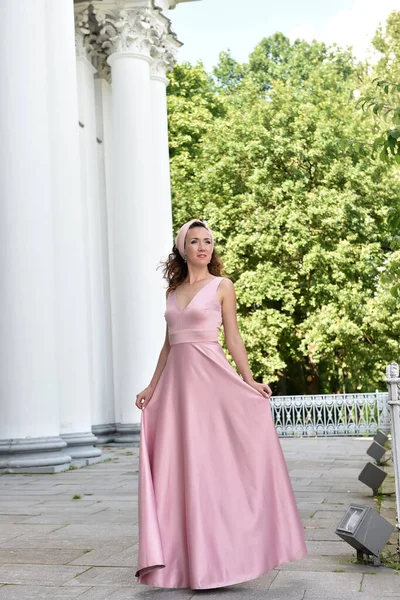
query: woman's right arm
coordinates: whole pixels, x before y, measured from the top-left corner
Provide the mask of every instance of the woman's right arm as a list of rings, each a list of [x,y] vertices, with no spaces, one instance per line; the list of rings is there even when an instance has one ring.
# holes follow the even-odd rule
[[[141,392],[136,396],[136,405],[139,409],[143,409],[147,404],[150,400],[153,394],[155,388],[163,370],[166,364],[170,348],[168,330],[168,324],[166,324],[166,331],[164,343],[159,356],[155,371],[151,380],[148,386]]]
[[[170,350],[170,346],[168,338],[168,325],[166,325],[166,331],[164,343],[160,353],[156,368],[152,378],[148,387],[146,388],[153,390],[155,388],[167,361],[168,355]]]

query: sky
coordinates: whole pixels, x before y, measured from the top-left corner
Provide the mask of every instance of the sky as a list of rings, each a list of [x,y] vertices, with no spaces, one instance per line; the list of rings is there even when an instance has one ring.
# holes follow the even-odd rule
[[[262,39],[280,31],[293,41],[298,37],[311,42],[313,38],[331,44],[335,42],[342,46],[352,46],[357,57],[362,59],[369,55],[368,46],[380,21],[383,25],[388,14],[394,10],[400,10],[400,0],[201,0],[181,3],[170,14],[173,30],[184,45],[179,51],[178,60],[194,62],[201,60],[209,72],[218,61],[218,56],[221,51],[230,49],[233,58],[240,62],[244,62],[253,49]]]

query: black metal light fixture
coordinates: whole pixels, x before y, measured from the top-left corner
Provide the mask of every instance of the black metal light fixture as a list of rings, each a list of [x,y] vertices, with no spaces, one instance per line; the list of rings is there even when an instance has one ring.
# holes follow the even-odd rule
[[[357,560],[362,561],[365,554],[373,557],[373,562],[374,566],[380,566],[380,554],[389,539],[395,528],[393,525],[376,512],[373,508],[359,505],[351,504],[336,529],[335,533],[357,550]]]
[[[373,494],[376,495],[387,475],[387,474],[384,470],[370,462],[368,462],[364,467],[358,477],[359,480],[373,490]]]
[[[379,429],[373,439],[379,444],[382,446],[383,446],[387,443],[389,438],[388,437],[385,433],[380,430]]]
[[[373,458],[379,466],[381,460],[384,455],[386,451],[386,450],[382,445],[375,441],[374,440],[367,450],[367,454]]]

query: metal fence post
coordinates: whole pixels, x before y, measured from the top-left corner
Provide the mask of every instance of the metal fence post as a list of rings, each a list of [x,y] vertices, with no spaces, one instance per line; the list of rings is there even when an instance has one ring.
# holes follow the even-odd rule
[[[400,530],[400,388],[399,365],[396,363],[391,363],[386,370],[386,382],[388,386],[389,396],[388,404],[390,408],[391,416],[392,448],[392,454],[394,470],[396,495],[397,519],[397,529]]]
[[[380,430],[386,434],[391,433],[391,426],[390,411],[388,403],[388,395],[380,392],[376,389],[376,395],[378,411],[378,425]],[[387,369],[387,375],[388,373],[389,366]]]

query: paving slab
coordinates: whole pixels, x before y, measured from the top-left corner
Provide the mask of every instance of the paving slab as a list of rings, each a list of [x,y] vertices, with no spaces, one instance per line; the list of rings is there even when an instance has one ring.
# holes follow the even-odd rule
[[[16,498],[12,498],[12,499],[5,502],[0,499],[0,514],[15,514],[17,515],[23,513],[27,515],[34,515],[38,514],[36,507],[41,505],[39,501],[28,503],[25,501],[23,504],[18,502]]]
[[[52,524],[31,524],[11,523],[1,524],[1,535],[17,536],[21,535],[32,536],[36,536],[54,532],[60,530],[65,526],[62,520],[59,521],[61,522]]]
[[[309,592],[306,591],[303,600],[389,600],[389,599],[393,600],[394,597],[380,594],[379,596],[367,594],[365,594],[362,592],[356,593],[351,596],[345,592],[340,595],[332,596],[332,592],[328,592],[327,594],[318,592],[319,593]],[[283,596],[280,597],[284,600]]]
[[[283,596],[281,591],[277,590],[266,590],[255,588],[251,588],[242,586],[244,587],[235,589],[225,588],[223,594],[222,592],[208,593],[205,591],[196,593],[193,597],[197,599],[218,600],[222,598],[226,600],[303,600],[304,596],[304,591],[299,589],[286,590]]]
[[[338,538],[335,533],[333,527],[314,527],[310,526],[305,530],[306,538],[307,540],[322,541],[334,541]]]
[[[335,510],[331,510],[331,506],[328,510],[321,510],[319,506],[314,510],[312,518],[318,521],[328,520],[333,522],[338,523],[344,515],[348,506],[341,506]]]
[[[6,536],[0,535],[0,545],[5,544],[8,542],[18,538],[20,536],[16,535],[10,535]]]
[[[330,502],[328,498],[328,501],[320,503],[309,503],[312,507],[314,509],[314,513],[318,512],[319,513],[329,512],[337,513],[341,513],[345,511],[344,507],[346,503],[346,508],[348,503],[340,502]],[[298,507],[307,503],[304,500],[297,502]]]
[[[70,548],[82,549],[87,550],[87,549],[112,548],[115,543],[119,545],[125,544],[125,548],[134,545],[137,541],[137,537],[125,536],[123,538],[96,536],[98,537],[84,536],[79,535],[54,539],[50,535],[45,537],[26,537],[22,536],[10,539],[0,545],[0,548],[57,548],[61,549]]]
[[[71,586],[100,586],[114,584],[121,586],[137,586],[137,580],[135,576],[135,569],[127,567],[93,567],[84,571],[81,575],[75,576],[65,584]]]
[[[88,567],[72,566],[58,566],[42,564],[40,565],[24,564],[6,564],[0,566],[0,583],[7,584],[12,584],[56,586],[60,586],[64,584],[85,571]]]
[[[313,493],[310,499],[310,490],[308,487],[306,491],[299,491],[295,492],[295,496],[299,506],[302,502],[307,503],[318,504],[322,503],[326,500],[327,496],[326,494],[321,492],[319,493]]]
[[[55,524],[60,523],[61,519],[65,524],[97,524],[100,516],[103,523],[113,523],[122,524],[132,522],[132,515],[134,508],[123,511],[110,508],[106,509],[99,508],[95,511],[86,512],[84,511],[76,511],[72,509],[65,509],[57,512],[53,510],[50,514],[43,513],[35,516],[26,518],[23,522],[25,524],[35,523],[40,524]]]
[[[108,537],[106,538],[113,537],[136,536],[138,535],[138,526],[133,523],[133,513],[132,515],[132,521],[124,524],[114,523],[111,527],[108,523],[103,523],[100,515],[98,522],[89,524],[85,523],[76,525],[68,525],[53,532],[52,539],[56,539],[73,536],[77,536]]]
[[[281,570],[271,585],[271,589],[277,590],[296,589],[311,592],[316,594],[337,592],[345,592],[350,597],[360,591],[363,573],[349,573],[315,572],[309,571],[305,572],[295,571],[287,571]]]
[[[327,484],[316,482],[315,483],[311,482],[306,485],[302,485],[292,482],[292,486],[295,493],[298,492],[309,492],[307,493],[314,492],[329,492],[331,488],[331,484],[325,483]]]
[[[61,491],[56,489],[55,482],[44,481],[41,485],[36,483],[35,485],[21,485],[17,483],[13,485],[2,486],[2,497],[3,501],[8,499],[18,493],[21,496],[25,495],[28,497],[36,497],[34,498],[42,497],[47,498],[50,496],[59,495],[57,494]]]
[[[193,596],[193,591],[189,590],[169,589],[160,588],[156,589],[136,589],[122,588],[107,596],[107,600],[154,600],[190,600]],[[87,595],[85,594],[82,598],[82,600],[87,600]],[[97,596],[93,596],[90,600],[97,600]]]
[[[354,562],[354,555],[348,554],[344,555],[322,556],[308,555],[300,561],[291,562],[280,566],[279,571],[308,572],[316,572],[333,573],[337,572],[358,573],[361,575],[368,570],[371,570],[369,566],[356,564]]]
[[[30,517],[31,519],[32,515],[18,513],[14,514],[1,514],[0,512],[0,530],[2,530],[2,527],[4,523],[21,523],[26,522]]]
[[[400,577],[399,572],[395,572],[398,576],[393,576],[389,569],[384,569],[390,573],[384,574],[379,574],[379,577],[367,574],[365,574],[362,582],[361,591],[373,595],[378,598],[381,593],[384,592],[386,596],[392,596],[390,597],[400,598]]]
[[[328,556],[333,557],[345,555],[354,555],[354,552],[350,546],[346,543],[336,536],[336,541],[307,541],[308,554],[310,557],[319,556]]]
[[[81,549],[40,548],[36,547],[32,548],[5,548],[0,547],[0,564],[27,564],[58,565],[64,565],[70,563],[79,557],[83,557],[86,552]]]
[[[129,545],[119,542],[112,543],[108,543],[90,551],[71,561],[71,564],[99,566],[122,566],[135,567],[137,558],[138,544]]]
[[[325,473],[325,470],[313,469],[308,469],[310,470],[297,468],[292,470],[289,469],[289,473],[292,480],[307,478],[309,478],[312,480],[319,478]]]
[[[68,588],[69,589],[74,589],[77,594],[79,594],[79,600],[110,600],[114,593],[121,589],[114,586],[108,587],[94,587],[87,589],[82,587]],[[125,590],[128,588],[122,588]]]
[[[79,598],[86,592],[82,589],[49,586],[19,585],[5,585],[0,588],[0,600],[67,600]]]

